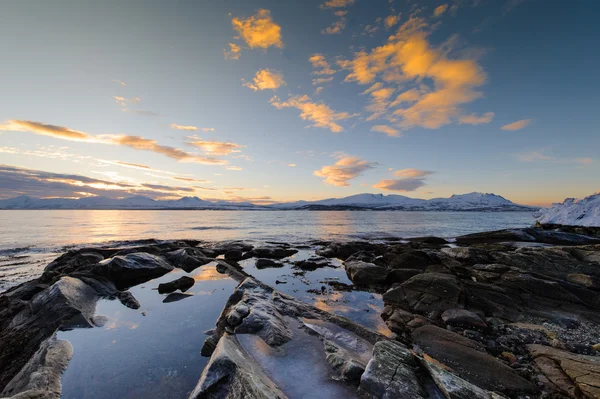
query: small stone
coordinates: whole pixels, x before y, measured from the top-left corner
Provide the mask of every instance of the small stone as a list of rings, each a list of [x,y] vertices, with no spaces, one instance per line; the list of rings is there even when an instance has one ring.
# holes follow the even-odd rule
[[[600,343],[593,345],[592,348],[597,351],[600,352]]]
[[[509,352],[505,351],[500,354],[500,356],[501,358],[507,361],[508,361],[509,364],[513,364],[517,362],[517,359],[515,355]]]

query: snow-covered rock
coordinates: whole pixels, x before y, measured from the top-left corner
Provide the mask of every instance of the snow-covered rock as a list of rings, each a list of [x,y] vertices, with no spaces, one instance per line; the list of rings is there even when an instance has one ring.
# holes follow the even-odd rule
[[[540,223],[551,224],[557,224],[579,226],[589,226],[600,227],[600,192],[582,199],[567,198],[564,202],[553,204],[551,208],[539,210],[537,219]]]

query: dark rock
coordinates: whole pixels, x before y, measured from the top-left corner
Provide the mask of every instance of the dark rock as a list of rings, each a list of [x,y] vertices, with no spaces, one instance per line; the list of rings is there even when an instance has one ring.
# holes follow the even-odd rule
[[[476,233],[458,237],[456,239],[457,244],[462,245],[470,245],[484,243],[509,242],[533,242],[557,245],[581,245],[596,244],[600,243],[600,239],[573,233],[557,231],[545,230],[534,228],[525,228],[523,229],[511,229],[480,233]]]
[[[93,272],[97,274],[108,278],[112,281],[119,287],[129,287],[161,276],[173,270],[173,266],[161,257],[145,253],[138,252],[120,256],[116,256],[105,260],[94,266]]]
[[[279,268],[285,266],[281,263],[270,259],[262,258],[260,258],[256,260],[255,265],[257,269],[272,268]]]
[[[118,298],[123,305],[129,308],[134,309],[138,309],[142,306],[140,304],[134,296],[128,291],[122,291],[117,294]]]
[[[379,284],[385,282],[387,277],[387,270],[384,268],[371,263],[369,263],[358,261],[352,261],[344,263],[347,275],[353,283],[358,285]]]
[[[174,302],[191,297],[194,295],[192,294],[179,293],[175,292],[168,295],[165,298],[162,302],[165,303],[169,303]]]
[[[167,283],[161,283],[158,287],[158,291],[160,294],[171,293],[179,289],[182,292],[184,292],[191,288],[195,284],[195,280],[192,278],[187,276],[183,276],[178,279]]]
[[[437,262],[433,261],[427,253],[422,251],[414,250],[410,251],[404,252],[398,255],[392,260],[388,266],[391,269],[415,269],[424,270],[430,265]]]
[[[197,268],[213,261],[214,259],[206,255],[204,252],[197,248],[182,248],[180,249],[166,253],[165,256],[174,266],[182,269],[188,273],[190,273]]]
[[[583,287],[590,288],[594,290],[600,290],[600,278],[583,274],[573,273],[567,275],[567,280],[572,283],[583,286]]]
[[[305,260],[294,262],[294,266],[303,270],[312,271],[316,270],[320,268],[331,266],[328,259],[321,257],[312,257]]]
[[[418,269],[396,269],[388,271],[386,282],[388,284],[399,283],[403,283],[415,275],[423,273],[423,271]]]
[[[411,333],[414,344],[418,345],[425,353],[446,366],[453,373],[469,382],[489,391],[498,391],[510,395],[516,395],[536,392],[534,386],[501,362],[486,353],[483,345],[452,332],[430,325],[416,329]]]
[[[226,260],[230,260],[237,261],[242,260],[244,257],[243,251],[235,249],[234,250],[230,250],[226,252],[225,251],[224,257]]]
[[[411,313],[401,309],[395,309],[389,317],[386,318],[385,322],[389,329],[393,332],[397,334],[403,334],[409,332],[408,323],[412,321],[414,317]]]
[[[448,241],[442,238],[437,237],[433,236],[427,236],[423,237],[419,237],[409,238],[407,240],[411,242],[415,242],[420,243],[438,245],[443,245],[448,244]]]
[[[286,258],[295,254],[299,251],[291,248],[286,248],[274,246],[265,246],[263,247],[258,247],[253,249],[248,255],[259,258],[280,259]]]
[[[478,315],[465,309],[455,308],[446,310],[442,315],[442,319],[446,324],[465,328],[486,329],[487,325]]]
[[[318,250],[316,252],[317,255],[329,258],[337,258],[343,260],[345,260],[355,253],[362,251],[367,252],[375,252],[382,246],[378,245],[360,241],[358,242],[335,242],[330,244],[326,247]]]

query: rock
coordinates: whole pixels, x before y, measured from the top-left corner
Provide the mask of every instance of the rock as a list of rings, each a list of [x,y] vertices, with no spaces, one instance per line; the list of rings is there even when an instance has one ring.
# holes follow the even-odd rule
[[[188,273],[190,273],[197,268],[213,261],[214,259],[205,255],[199,248],[182,248],[165,254],[165,256],[174,266],[182,269]]]
[[[248,256],[251,256],[259,258],[280,259],[286,258],[295,254],[299,251],[291,248],[285,248],[277,246],[265,246],[263,247],[254,248]]]
[[[600,357],[596,356],[588,356],[575,354],[545,346],[533,344],[526,345],[531,355],[542,372],[559,392],[573,397],[577,397],[577,391],[581,392],[585,397],[594,398],[600,398]]]
[[[361,377],[365,370],[365,365],[355,356],[341,346],[332,341],[324,339],[323,341],[325,349],[327,361],[335,371],[339,373],[340,377],[344,380],[357,385],[360,381]]]
[[[265,373],[262,369],[246,352],[241,346],[235,336],[225,334],[219,341],[208,363],[203,372],[197,385],[189,396],[190,399],[211,398],[247,399],[288,398]]]
[[[225,259],[228,260],[238,261],[243,259],[244,257],[243,253],[241,250],[233,249],[235,250],[230,250],[225,253],[224,256]]]
[[[99,275],[107,277],[119,287],[129,287],[161,276],[173,270],[173,266],[161,257],[146,253],[138,252],[120,256],[116,256],[102,261],[93,267],[93,272]]]
[[[409,238],[407,240],[411,242],[414,242],[427,244],[438,245],[443,245],[448,244],[448,241],[442,238],[437,237],[433,236],[427,236],[423,237],[419,237]]]
[[[462,289],[457,278],[452,275],[437,273],[427,273],[414,276],[398,287],[388,290],[383,296],[384,303],[403,305],[415,312],[424,313],[428,313],[434,311],[444,311],[448,309],[455,308],[461,301]]]
[[[600,242],[600,239],[589,237],[584,235],[566,232],[546,230],[535,228],[526,228],[522,229],[511,229],[488,232],[476,233],[462,236],[455,238],[458,245],[469,245],[485,243],[510,242],[533,242],[557,245],[579,245],[596,244]]]
[[[401,253],[392,260],[388,266],[391,269],[413,269],[424,270],[430,265],[437,262],[433,261],[426,252],[415,250]]]
[[[172,293],[168,295],[167,295],[163,301],[161,302],[165,303],[169,303],[179,301],[193,296],[193,294],[176,293]]]
[[[108,319],[106,316],[100,315],[96,315],[91,318],[91,321],[95,327],[104,327],[108,321]]]
[[[572,283],[596,290],[600,290],[600,279],[593,276],[582,274],[573,273],[567,275],[567,280]]]
[[[142,306],[140,304],[134,296],[128,291],[120,291],[117,296],[121,303],[125,306],[132,309],[138,309]]]
[[[485,263],[492,263],[493,259],[487,251],[480,249],[464,247],[456,247],[452,248],[442,248],[441,252],[458,261],[465,262],[472,264]]]
[[[466,328],[483,329],[487,329],[487,324],[476,314],[465,309],[455,308],[446,310],[441,316],[443,321],[448,325],[456,326]]]
[[[167,283],[161,283],[158,287],[158,291],[160,294],[171,293],[179,289],[180,291],[184,292],[191,288],[195,284],[195,280],[192,278],[187,276],[183,276],[178,279]]]
[[[358,285],[378,284],[385,282],[387,275],[387,270],[384,268],[371,263],[368,263],[360,261],[351,261],[344,264],[346,272],[351,281]]]
[[[60,378],[62,374],[66,369],[72,357],[73,348],[70,342],[63,340],[58,340],[53,336],[42,343],[39,348],[31,358],[14,378],[5,386],[4,390],[0,393],[0,397],[16,399],[26,399],[30,398],[49,399],[57,398],[61,397],[62,390]]]
[[[532,384],[517,374],[509,367],[486,353],[483,345],[454,333],[432,325],[428,325],[417,329],[412,332],[412,339],[414,344],[419,346],[425,353],[437,361],[445,365],[452,373],[469,382],[489,391],[498,391],[510,395],[533,393],[537,390]]]
[[[294,263],[294,266],[300,269],[308,271],[312,271],[316,270],[320,268],[331,266],[329,260],[323,257],[312,257],[305,260],[298,261]]]
[[[592,348],[598,352],[600,352],[600,343],[594,345],[592,345]]]
[[[342,260],[346,260],[353,254],[361,251],[366,252],[372,252],[373,249],[377,249],[379,246],[370,243],[362,242],[335,242],[330,244],[326,247],[318,250],[316,252],[317,255],[329,258],[337,258]]]
[[[385,321],[386,324],[391,331],[397,334],[401,334],[409,332],[408,322],[409,324],[414,318],[413,314],[410,313],[401,309],[395,309],[389,317]]]
[[[427,395],[419,384],[419,379],[416,374],[417,366],[412,354],[407,348],[399,343],[390,341],[380,341],[375,344],[373,351],[373,356],[361,378],[358,393],[364,397],[373,398],[389,399],[398,398],[425,398]]]
[[[272,268],[279,268],[285,266],[281,263],[270,259],[262,258],[260,258],[256,260],[255,265],[257,269]]]
[[[389,270],[387,275],[386,284],[403,283],[415,275],[423,273],[423,271],[418,269],[392,269],[394,270]]]

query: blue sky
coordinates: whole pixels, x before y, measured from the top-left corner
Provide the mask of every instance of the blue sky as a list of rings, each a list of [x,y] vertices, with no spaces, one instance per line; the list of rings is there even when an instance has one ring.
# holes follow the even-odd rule
[[[598,69],[600,57],[595,16],[600,9],[598,1],[478,0],[416,1],[395,0],[247,1],[8,1],[3,2],[0,17],[0,52],[4,55],[0,70],[0,163],[11,166],[0,175],[0,197],[36,195],[60,182],[62,191],[48,189],[49,196],[129,195],[142,194],[158,198],[196,195],[200,197],[264,202],[344,196],[364,192],[392,193],[429,198],[474,191],[493,192],[520,203],[544,204],[599,191],[600,139],[598,132]]]

